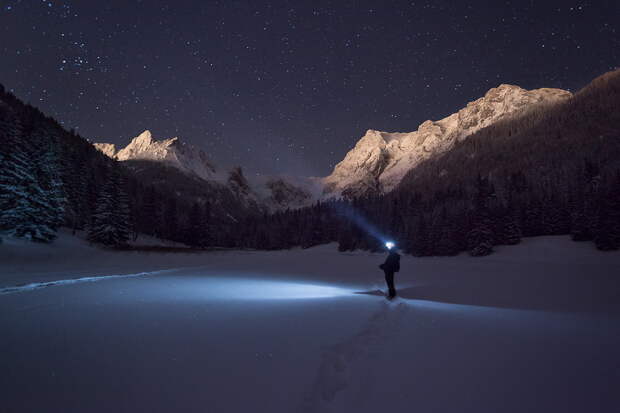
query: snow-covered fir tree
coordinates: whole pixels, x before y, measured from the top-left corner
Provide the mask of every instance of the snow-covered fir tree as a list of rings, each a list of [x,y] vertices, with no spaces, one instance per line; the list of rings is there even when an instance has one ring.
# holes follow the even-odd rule
[[[493,242],[494,238],[492,216],[489,207],[489,200],[495,196],[493,187],[488,181],[488,179],[478,176],[477,183],[477,192],[474,203],[474,207],[471,228],[467,235],[467,242],[470,255],[475,256],[482,256],[487,255],[493,252]]]
[[[88,232],[88,237],[89,241],[111,247],[117,247],[125,245],[130,238],[131,234],[130,227],[130,213],[129,202],[126,191],[124,187],[124,180],[121,174],[120,167],[116,164],[109,172],[108,178],[101,190],[97,199],[97,203]]]
[[[210,221],[210,206],[208,202],[203,205],[197,202],[192,205],[184,231],[184,239],[187,244],[193,247],[205,248],[211,244]]]
[[[36,135],[24,136],[19,120],[4,112],[0,127],[5,138],[5,144],[0,154],[1,165],[0,172],[0,231],[9,236],[27,239],[38,242],[52,242],[62,222],[64,210],[64,195],[61,181],[58,176],[58,160],[56,154],[56,142],[52,136]]]
[[[36,167],[35,171],[38,182],[43,192],[44,198],[39,211],[39,219],[45,226],[53,231],[54,235],[62,225],[64,220],[65,206],[67,202],[63,182],[60,176],[60,160],[58,150],[58,140],[53,131],[46,131],[49,133],[37,140],[39,142],[39,149],[34,155]]]
[[[620,171],[618,171],[613,179],[608,192],[602,199],[598,214],[598,219],[597,232],[595,233],[594,240],[598,249],[606,251],[616,250],[620,248]]]

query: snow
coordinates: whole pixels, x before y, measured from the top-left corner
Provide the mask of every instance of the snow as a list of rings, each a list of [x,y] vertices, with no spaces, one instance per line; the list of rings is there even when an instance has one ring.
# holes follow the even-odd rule
[[[377,290],[386,290],[378,267],[385,255],[362,252],[338,253],[335,245],[272,252],[230,251],[164,254],[102,251],[64,233],[55,245],[27,244],[6,240],[0,247],[0,318],[0,359],[3,406],[9,411],[118,412],[238,412],[251,411],[288,412],[466,411],[487,412],[612,411],[618,404],[620,325],[620,253],[599,253],[588,243],[572,243],[565,237],[528,238],[519,246],[499,248],[497,253],[487,257],[415,258],[404,255],[395,281],[401,297],[390,303]],[[57,283],[8,291],[7,286],[53,281]],[[117,277],[89,279],[107,274]]]

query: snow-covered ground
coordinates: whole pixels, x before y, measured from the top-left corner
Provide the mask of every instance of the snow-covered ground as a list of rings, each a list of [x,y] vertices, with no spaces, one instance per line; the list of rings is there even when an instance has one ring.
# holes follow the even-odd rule
[[[522,245],[506,247],[489,257],[416,258],[404,256],[396,279],[401,298],[389,303],[377,291],[385,287],[377,265],[384,260],[382,254],[336,252],[336,245],[272,252],[236,251],[166,254],[100,251],[73,237],[63,236],[52,246],[6,241],[0,248],[0,412],[36,412],[250,412],[411,412],[486,412],[615,411],[620,402],[620,253],[600,253],[589,244],[574,243],[563,237],[527,238]]]

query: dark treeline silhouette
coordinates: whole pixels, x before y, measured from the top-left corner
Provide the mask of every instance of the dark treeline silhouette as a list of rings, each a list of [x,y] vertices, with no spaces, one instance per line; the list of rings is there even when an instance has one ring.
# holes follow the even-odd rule
[[[115,162],[97,151],[90,143],[73,132],[65,131],[58,123],[31,106],[26,105],[0,87],[0,233],[46,242],[51,241],[60,226],[87,231],[89,240],[108,246],[121,246],[141,233],[185,243],[194,247],[219,247],[278,249],[338,242],[340,251],[363,249],[376,251],[382,248],[381,234],[396,241],[404,252],[416,255],[453,255],[466,250],[475,257],[490,254],[496,245],[516,244],[525,236],[570,234],[575,241],[593,241],[600,250],[618,249],[620,245],[620,70],[602,75],[566,102],[524,111],[519,115],[496,123],[459,142],[449,151],[427,160],[408,173],[397,188],[388,194],[319,202],[309,207],[268,214],[242,196],[249,190],[240,168],[230,175],[228,188],[211,184],[164,165],[146,165],[145,161]]]

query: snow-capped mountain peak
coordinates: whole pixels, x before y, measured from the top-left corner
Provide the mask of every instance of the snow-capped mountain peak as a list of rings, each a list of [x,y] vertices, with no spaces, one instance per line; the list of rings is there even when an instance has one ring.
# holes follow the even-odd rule
[[[114,144],[106,143],[94,143],[93,146],[101,152],[107,156],[111,158],[115,158],[117,151],[116,147]]]
[[[213,179],[216,173],[216,169],[209,159],[206,153],[201,149],[182,141],[177,137],[160,140],[155,140],[149,130],[146,130],[131,141],[126,147],[117,151],[114,145],[102,143],[94,144],[95,147],[105,154],[120,161],[137,160],[142,160],[155,161],[169,164],[185,172],[192,173],[203,179]]]
[[[447,117],[437,121],[428,120],[422,123],[415,132],[403,133],[390,133],[369,129],[355,146],[335,168],[331,175],[323,179],[327,196],[339,195],[354,196],[372,192],[384,192],[392,190],[401,180],[407,172],[426,159],[450,149],[455,143],[496,122],[510,117],[541,104],[549,104],[564,100],[571,96],[570,92],[558,89],[543,88],[529,91],[517,86],[506,84],[491,89],[482,97],[472,102],[468,103],[466,107]]]
[[[131,140],[127,146],[119,150],[113,144],[105,143],[97,143],[93,144],[98,150],[110,157],[119,161],[151,161],[155,164],[162,164],[174,167],[188,174],[197,176],[213,187],[225,188],[246,207],[256,207],[271,210],[284,209],[290,207],[300,207],[310,204],[316,196],[312,195],[321,191],[310,191],[316,183],[305,178],[294,184],[283,178],[266,178],[266,180],[248,180],[244,175],[241,168],[237,167],[227,172],[223,170],[216,170],[204,151],[176,137],[160,140],[154,139],[150,131],[146,130]]]

